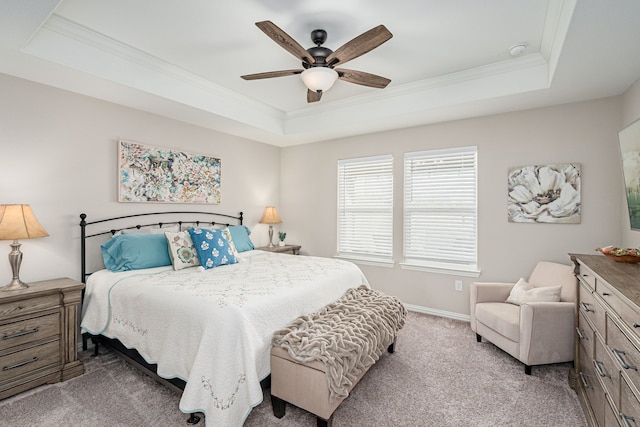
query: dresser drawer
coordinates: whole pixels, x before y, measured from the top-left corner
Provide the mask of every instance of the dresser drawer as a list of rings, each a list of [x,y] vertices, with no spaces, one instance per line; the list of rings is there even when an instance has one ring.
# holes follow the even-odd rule
[[[619,423],[620,418],[618,414],[619,412],[609,404],[605,404],[605,411],[604,409],[605,414],[604,416],[605,420],[604,427],[620,427],[620,421]]]
[[[8,302],[0,304],[0,321],[5,319],[14,318],[21,315],[38,312],[48,309],[54,308],[60,306],[60,298],[58,294],[51,294],[32,298],[24,299],[17,301]]]
[[[596,375],[593,363],[593,358],[583,354],[580,354],[580,371],[578,377],[578,381],[580,381],[588,398],[589,404],[599,425],[604,425],[604,416],[605,405],[608,404],[601,384]]]
[[[0,353],[12,347],[50,337],[59,337],[60,331],[60,312],[7,324],[0,326]]]
[[[624,426],[631,426],[635,427],[640,426],[640,403],[631,390],[627,382],[623,378],[621,386],[621,401],[618,421]]]
[[[18,376],[49,365],[61,365],[60,346],[60,341],[52,341],[52,342],[30,348],[0,357],[0,383]]]
[[[622,303],[621,306],[620,315],[622,320],[629,328],[633,333],[633,338],[640,342],[640,314],[637,307],[635,309],[631,307],[625,303]]]
[[[636,348],[615,324],[610,321],[607,333],[607,343],[611,350],[613,356],[621,370],[627,374],[632,383],[636,388],[640,388],[640,357],[640,353]]]
[[[605,391],[616,405],[619,405],[620,373],[619,375],[620,368],[619,368],[617,363],[613,360],[609,350],[598,337],[595,341],[595,355],[593,361],[594,369],[596,374],[604,386]]]
[[[578,278],[587,285],[588,289],[589,287],[592,292],[596,289],[596,276],[593,271],[583,264],[580,264],[579,269],[580,267],[580,272]]]
[[[578,324],[577,329],[578,341],[581,347],[580,352],[586,354],[590,358],[592,358],[594,354],[593,350],[594,348],[594,342],[595,336],[592,327],[585,318],[585,314],[581,311],[579,311],[578,316]]]
[[[585,318],[589,320],[594,327],[596,332],[605,337],[605,324],[605,309],[596,299],[596,298],[582,282],[581,284],[579,294],[580,299],[579,310],[584,314]]]
[[[596,292],[602,299],[616,314],[620,315],[622,307],[624,304],[620,297],[615,294],[610,285],[603,281],[597,281]]]

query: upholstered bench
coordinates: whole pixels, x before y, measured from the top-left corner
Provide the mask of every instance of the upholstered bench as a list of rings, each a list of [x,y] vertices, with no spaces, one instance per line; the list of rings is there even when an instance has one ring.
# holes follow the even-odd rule
[[[285,415],[287,402],[316,415],[318,427],[330,427],[334,412],[364,375],[386,349],[390,353],[394,352],[397,333],[404,325],[406,310],[399,300],[366,287],[349,290],[345,296],[316,313],[300,317],[286,328],[275,333],[271,353],[271,398],[274,415],[280,419]]]

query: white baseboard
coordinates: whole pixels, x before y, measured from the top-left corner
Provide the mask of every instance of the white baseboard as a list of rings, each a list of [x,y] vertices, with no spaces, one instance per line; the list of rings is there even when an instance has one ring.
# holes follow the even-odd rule
[[[426,314],[438,316],[463,321],[470,322],[470,316],[468,315],[452,312],[440,310],[409,304],[404,304],[407,310],[421,313]]]

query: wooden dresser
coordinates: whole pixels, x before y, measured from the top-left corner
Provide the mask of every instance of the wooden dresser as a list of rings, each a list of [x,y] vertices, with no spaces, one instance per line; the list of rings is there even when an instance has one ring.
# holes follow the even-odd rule
[[[576,340],[575,369],[572,380],[590,426],[640,426],[640,264],[627,264],[615,262],[602,255],[570,254],[578,281],[578,294],[576,314]]]
[[[0,387],[0,400],[42,384],[64,381],[84,373],[84,367],[77,357],[78,335],[78,309],[84,284],[68,278],[30,283],[27,289],[15,291],[0,291]]]

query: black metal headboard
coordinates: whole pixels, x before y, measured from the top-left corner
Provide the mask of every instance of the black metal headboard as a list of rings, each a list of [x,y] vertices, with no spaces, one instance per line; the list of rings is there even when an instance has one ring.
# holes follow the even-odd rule
[[[243,225],[243,212],[240,212],[238,216],[210,212],[190,211],[170,211],[168,212],[158,212],[134,214],[109,218],[87,222],[85,213],[80,213],[81,241],[81,281],[84,283],[86,279],[92,272],[87,272],[87,239],[102,236],[114,235],[118,231],[130,229],[139,229],[147,227],[156,227],[161,228],[165,226],[177,225],[181,231],[183,226],[217,225],[221,226],[238,225]],[[142,224],[133,224],[139,217],[150,217],[153,222]],[[178,214],[188,218],[176,220]],[[106,228],[114,224],[118,224],[118,228]],[[89,230],[95,230],[98,228],[102,228],[97,231],[92,231],[88,234]],[[234,220],[232,225],[228,220]],[[101,223],[104,227],[97,226]],[[164,217],[168,221],[162,221]]]

